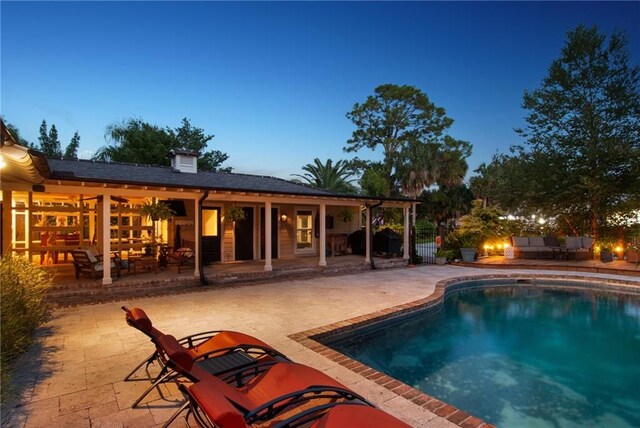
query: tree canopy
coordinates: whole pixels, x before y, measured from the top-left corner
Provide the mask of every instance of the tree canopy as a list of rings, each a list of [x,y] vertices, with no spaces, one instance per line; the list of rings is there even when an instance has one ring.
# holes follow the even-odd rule
[[[167,166],[171,164],[167,154],[173,149],[185,149],[199,153],[198,166],[199,170],[229,172],[231,167],[222,167],[222,165],[229,157],[226,153],[216,150],[205,151],[209,142],[215,137],[204,133],[203,129],[192,126],[188,118],[182,119],[181,126],[174,129],[168,127],[164,128],[145,122],[141,119],[125,119],[122,123],[114,123],[108,126],[105,137],[110,140],[110,144],[99,149],[93,159],[121,162]]]
[[[436,183],[441,179],[448,182],[457,177],[460,182],[466,173],[466,159],[471,151],[471,144],[456,140],[445,134],[454,121],[446,116],[444,109],[433,104],[425,93],[413,86],[387,84],[376,87],[373,95],[369,96],[363,104],[356,103],[347,117],[355,124],[356,128],[344,149],[347,152],[355,152],[367,147],[372,150],[383,149],[383,160],[375,166],[375,174],[371,172],[367,178],[369,185],[383,177],[385,184],[381,196],[389,197],[404,194],[416,197],[423,189]],[[375,163],[369,162],[365,169],[373,167]]]
[[[527,113],[526,117],[527,127],[515,131],[525,138],[525,145],[514,147],[517,161],[503,160],[518,163],[519,171],[514,174],[518,187],[512,187],[510,192],[519,194],[524,206],[537,207],[549,215],[562,215],[575,231],[588,229],[597,237],[599,225],[604,225],[613,214],[629,213],[640,204],[640,68],[629,65],[626,39],[623,33],[615,33],[608,38],[594,27],[588,28],[581,25],[568,33],[567,40],[559,58],[553,61],[540,88],[524,94],[523,106]]]
[[[50,129],[48,130],[46,120],[43,120],[39,129],[39,146],[35,146],[27,142],[27,146],[42,152],[45,156],[58,158],[63,157],[62,147],[55,124],[52,124]],[[64,158],[73,159],[77,159],[77,152],[79,147],[80,137],[77,130],[64,153]]]

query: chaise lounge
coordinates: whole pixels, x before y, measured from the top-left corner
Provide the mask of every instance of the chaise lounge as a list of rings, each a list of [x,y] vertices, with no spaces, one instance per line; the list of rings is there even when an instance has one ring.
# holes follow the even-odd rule
[[[232,331],[210,331],[194,334],[175,341],[159,340],[166,335],[153,326],[151,321],[143,310],[139,308],[129,309],[122,305],[127,324],[138,330],[150,338],[155,347],[155,351],[134,368],[124,379],[124,381],[141,380],[148,380],[153,384],[133,403],[132,408],[136,407],[146,395],[160,384],[174,379],[179,375],[167,364],[169,352],[180,352],[192,361],[210,359],[208,366],[218,375],[235,375],[235,369],[278,361],[290,361],[288,358],[261,340],[243,333]],[[157,376],[151,376],[149,366],[156,361],[161,369]],[[133,378],[134,374],[140,370],[145,365],[146,378]],[[220,357],[227,356],[213,361],[215,357]],[[169,350],[165,344],[172,345]]]

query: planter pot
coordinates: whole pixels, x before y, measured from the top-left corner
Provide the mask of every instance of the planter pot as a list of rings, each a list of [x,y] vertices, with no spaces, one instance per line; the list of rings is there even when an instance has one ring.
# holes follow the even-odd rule
[[[461,248],[460,251],[461,251],[462,259],[465,262],[475,262],[476,250],[475,248]]]
[[[627,253],[627,261],[630,263],[639,263],[640,261],[640,251],[638,250],[629,250]]]
[[[447,261],[446,257],[436,257],[435,260],[436,264],[439,265],[445,265]]]
[[[600,261],[605,263],[614,261],[613,260],[613,252],[610,250],[603,249],[600,253]]]

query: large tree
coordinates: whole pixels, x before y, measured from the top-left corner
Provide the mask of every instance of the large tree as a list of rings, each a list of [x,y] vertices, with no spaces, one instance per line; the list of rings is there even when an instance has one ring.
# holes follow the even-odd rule
[[[334,164],[330,158],[324,164],[318,158],[314,158],[313,164],[307,164],[302,167],[304,174],[292,174],[299,177],[307,183],[314,187],[334,192],[343,193],[354,193],[356,188],[350,183],[354,180],[351,178],[352,172],[347,161],[339,160]]]
[[[34,147],[45,155],[45,156],[58,158],[63,156],[62,147],[59,138],[57,129],[54,123],[48,131],[46,120],[43,120],[39,129],[39,147]],[[69,152],[70,154],[77,153],[79,141],[78,133],[76,131],[74,138],[77,136],[78,141],[72,140],[65,153]]]
[[[67,159],[77,160],[78,158],[78,150],[80,142],[80,137],[78,132],[76,131],[65,151],[64,158]]]
[[[93,158],[97,160],[107,160],[119,162],[136,163],[165,166],[171,165],[167,155],[171,149],[185,149],[200,153],[197,166],[202,170],[231,172],[231,167],[221,167],[222,163],[228,159],[228,155],[217,150],[205,151],[209,142],[215,136],[205,134],[203,129],[191,126],[189,119],[184,118],[180,127],[173,129],[150,124],[140,119],[131,118],[119,123],[114,123],[108,126],[105,136],[110,140],[110,144],[100,148]]]
[[[592,235],[597,236],[599,226],[614,214],[628,213],[640,205],[640,68],[629,64],[626,39],[623,33],[615,33],[608,38],[594,27],[579,26],[568,34],[568,39],[559,58],[552,63],[541,87],[533,92],[525,92],[523,106],[527,111],[525,128],[516,131],[527,140],[524,146],[515,148],[530,179],[521,183],[524,191],[515,188],[529,204],[538,206],[549,214],[565,215],[569,221],[579,221],[578,215],[586,216]]]
[[[354,152],[366,148],[373,150],[381,148],[383,152],[383,159],[376,174],[385,178],[386,183],[383,195],[387,197],[403,193],[409,195],[416,196],[425,188],[435,183],[444,171],[440,166],[443,152],[447,150],[444,137],[453,120],[447,117],[444,109],[433,104],[424,92],[412,86],[386,84],[377,87],[372,95],[368,97],[364,103],[356,103],[347,116],[356,126],[351,139],[347,140],[346,152]]]

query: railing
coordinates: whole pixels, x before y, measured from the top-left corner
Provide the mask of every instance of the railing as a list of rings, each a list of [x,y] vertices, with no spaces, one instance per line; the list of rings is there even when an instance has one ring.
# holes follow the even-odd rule
[[[411,244],[410,259],[412,263],[418,265],[423,264],[435,264],[435,254],[437,250],[437,245],[436,243],[438,235],[436,230],[432,229],[411,227],[410,242]]]

